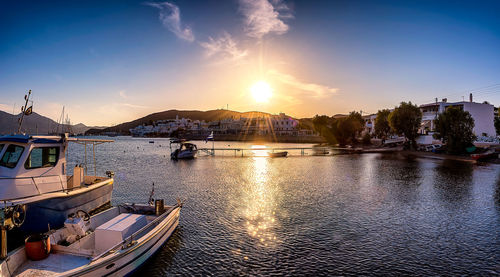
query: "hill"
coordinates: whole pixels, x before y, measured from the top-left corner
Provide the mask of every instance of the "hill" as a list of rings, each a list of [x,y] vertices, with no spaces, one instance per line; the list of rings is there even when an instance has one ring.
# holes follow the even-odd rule
[[[247,112],[241,112],[219,109],[217,110],[202,111],[192,110],[170,110],[154,113],[141,118],[114,126],[102,129],[91,129],[86,132],[87,135],[98,135],[104,133],[115,133],[125,135],[129,135],[129,129],[145,124],[150,124],[155,121],[161,120],[174,119],[178,116],[180,118],[188,118],[194,120],[203,120],[207,122],[212,121],[216,121],[224,119],[232,118],[236,119],[242,117],[268,117],[272,115],[268,113],[255,111]]]
[[[88,130],[95,127],[89,127],[81,123],[75,125],[71,125],[59,124],[51,119],[36,113],[32,113],[31,115],[24,117],[22,128],[22,132],[29,134],[45,134],[54,133],[69,132],[70,129],[72,134],[83,134]],[[0,135],[11,134],[17,132],[18,126],[18,120],[22,114],[13,115],[6,112],[0,111]]]

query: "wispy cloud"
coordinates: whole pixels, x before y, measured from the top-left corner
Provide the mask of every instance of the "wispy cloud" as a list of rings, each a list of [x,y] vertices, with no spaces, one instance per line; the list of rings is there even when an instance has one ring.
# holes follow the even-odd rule
[[[303,94],[316,98],[320,98],[328,96],[335,94],[338,90],[338,88],[333,88],[328,86],[312,83],[305,82],[300,80],[293,76],[288,74],[282,73],[276,70],[271,70],[267,73],[278,81],[282,83],[290,86],[298,90]]]
[[[125,90],[121,90],[120,92],[119,90],[119,95],[120,97],[125,99],[128,98],[128,95],[127,95]]]
[[[139,105],[127,103],[118,103],[118,105],[121,105],[126,107],[135,108],[143,109],[146,108],[150,108],[147,106]]]
[[[195,37],[190,26],[184,27],[182,25],[180,11],[179,7],[174,4],[169,2],[155,3],[148,2],[144,5],[146,5],[157,8],[160,10],[159,18],[163,25],[169,30],[174,33],[177,37],[187,41],[192,42],[195,40]]]
[[[8,105],[3,103],[0,103],[0,110],[8,113],[12,113],[13,111],[13,106]]]
[[[244,57],[248,55],[248,50],[240,50],[237,45],[237,41],[234,40],[229,33],[224,31],[221,36],[217,38],[209,37],[208,42],[201,42],[200,44],[205,50],[206,56],[209,57],[219,55],[225,58],[229,58],[229,59],[234,61],[239,60]]]
[[[292,18],[293,16],[285,3],[278,0],[272,0],[272,3],[267,0],[240,0],[240,9],[245,17],[245,30],[248,36],[253,37],[260,38],[269,33],[282,34],[286,33],[289,29],[288,25],[284,23],[282,19]]]

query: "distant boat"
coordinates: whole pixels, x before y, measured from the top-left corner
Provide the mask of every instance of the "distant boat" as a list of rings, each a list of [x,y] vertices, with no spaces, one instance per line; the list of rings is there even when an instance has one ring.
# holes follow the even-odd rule
[[[268,153],[269,157],[286,157],[288,153],[287,151],[283,151],[281,152],[270,152]]]
[[[180,159],[193,159],[195,156],[197,152],[197,147],[196,145],[191,143],[183,142],[184,143],[180,143],[180,147],[173,152],[171,154],[171,158],[175,160]]]
[[[495,149],[490,149],[485,152],[481,153],[473,154],[470,155],[473,160],[484,160],[493,158],[497,157],[497,153],[496,153]]]
[[[50,223],[51,228],[60,228],[69,214],[82,210],[89,212],[110,202],[113,188],[113,173],[109,171],[107,177],[86,174],[86,164],[78,165],[74,168],[74,176],[66,176],[66,167],[67,163],[65,155],[69,142],[97,145],[106,142],[112,142],[112,140],[69,138],[65,136],[43,136],[14,135],[0,137],[0,206],[5,211],[16,209],[15,215],[19,216],[20,229],[27,233],[46,232]]]
[[[26,245],[11,251],[7,259],[3,260],[0,265],[2,276],[124,276],[134,271],[148,259],[167,241],[178,225],[182,203],[172,206],[164,206],[162,200],[156,200],[158,204],[154,206],[137,204],[125,205],[119,205],[91,217],[85,213],[79,214],[67,220],[64,227],[49,232],[33,240],[28,239]]]
[[[313,155],[321,156],[322,155],[328,155],[329,153],[329,151],[326,145],[325,145],[317,144],[319,145],[315,145],[312,147],[313,151]]]
[[[153,141],[149,141],[149,143],[154,144],[152,143],[156,143]]]

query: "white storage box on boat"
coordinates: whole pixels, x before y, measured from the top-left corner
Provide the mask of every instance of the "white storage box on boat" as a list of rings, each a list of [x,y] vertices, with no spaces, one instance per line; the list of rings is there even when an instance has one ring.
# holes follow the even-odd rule
[[[85,224],[87,223],[81,218],[77,217],[73,218],[69,218],[64,222],[64,226],[69,230],[71,234],[73,234],[81,236],[85,236],[87,231],[89,230],[89,223]]]
[[[110,248],[123,241],[124,239],[140,229],[141,228],[147,225],[147,220],[145,215],[136,214],[122,213],[109,221],[96,228],[95,233],[95,245],[98,252],[102,252]]]

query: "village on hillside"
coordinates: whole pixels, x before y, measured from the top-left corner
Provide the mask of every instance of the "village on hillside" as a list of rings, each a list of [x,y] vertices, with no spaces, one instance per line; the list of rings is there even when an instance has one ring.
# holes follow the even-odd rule
[[[271,136],[275,138],[286,137],[305,138],[314,139],[319,142],[325,140],[319,130],[312,125],[312,120],[296,119],[281,113],[277,115],[251,117],[232,117],[214,121],[194,120],[187,118],[179,118],[159,120],[140,125],[130,129],[130,135],[137,137],[188,137],[192,139],[202,139],[211,133],[217,136],[222,136],[226,139],[247,136]],[[494,123],[495,119],[498,115],[498,109],[488,102],[479,103],[474,102],[471,93],[469,101],[450,102],[446,99],[432,103],[423,104],[419,106],[421,114],[421,121],[418,131],[417,143],[425,145],[440,143],[433,135],[436,127],[435,122],[440,114],[450,107],[455,107],[468,112],[474,121],[473,131],[477,142],[484,142],[499,143]],[[357,135],[361,137],[368,134],[372,138],[377,138],[376,127],[377,114],[362,115],[364,122],[363,130]],[[335,118],[344,118],[349,115],[336,115]],[[108,132],[103,135],[117,135],[113,132]]]

